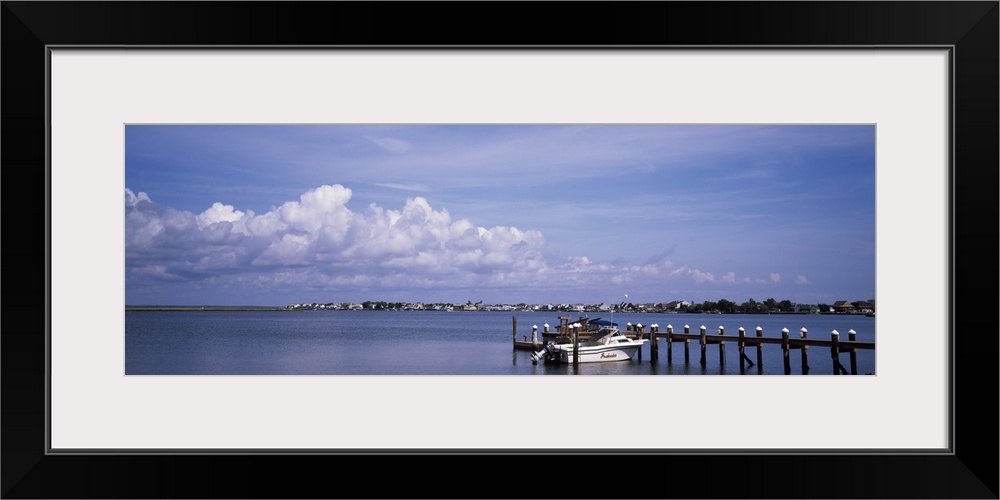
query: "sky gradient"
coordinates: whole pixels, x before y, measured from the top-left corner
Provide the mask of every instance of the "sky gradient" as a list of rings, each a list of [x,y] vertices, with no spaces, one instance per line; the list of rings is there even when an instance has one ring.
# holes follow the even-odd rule
[[[127,305],[246,305],[279,306],[295,303],[379,301],[467,303],[619,303],[627,293],[631,302],[784,300],[811,304],[875,298],[875,126],[869,125],[830,126],[640,125],[127,125],[125,129],[125,292]]]

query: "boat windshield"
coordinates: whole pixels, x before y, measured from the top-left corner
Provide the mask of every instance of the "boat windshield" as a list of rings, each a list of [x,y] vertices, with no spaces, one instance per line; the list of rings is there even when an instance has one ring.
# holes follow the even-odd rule
[[[609,327],[603,327],[592,334],[586,343],[586,345],[591,346],[606,345],[618,331],[616,329]]]

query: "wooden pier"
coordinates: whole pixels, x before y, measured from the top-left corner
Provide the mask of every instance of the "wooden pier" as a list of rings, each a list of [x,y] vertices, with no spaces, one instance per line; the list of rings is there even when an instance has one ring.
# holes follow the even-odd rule
[[[781,337],[764,337],[762,327],[756,327],[755,335],[747,336],[744,328],[740,327],[737,335],[726,335],[723,326],[715,333],[709,334],[703,325],[698,333],[692,333],[686,324],[682,333],[674,332],[672,325],[668,325],[665,332],[660,332],[657,324],[647,327],[640,325],[624,333],[631,338],[650,338],[649,349],[650,363],[658,361],[660,347],[658,340],[665,339],[667,363],[672,364],[674,344],[684,348],[684,362],[689,364],[691,343],[696,341],[700,351],[699,361],[702,366],[706,366],[708,345],[719,345],[719,363],[724,366],[726,362],[725,342],[734,342],[738,345],[740,372],[744,374],[745,368],[756,366],[762,373],[763,349],[766,344],[778,345],[782,350],[784,374],[791,374],[791,351],[799,350],[802,374],[808,374],[810,370],[808,354],[810,347],[828,348],[834,375],[857,375],[857,354],[859,350],[875,350],[876,342],[856,341],[856,331],[850,330],[846,341],[841,340],[838,330],[833,330],[829,339],[809,338],[807,329],[801,328],[798,337],[791,337],[787,328],[781,330]],[[517,317],[513,316],[513,349],[518,350],[529,350],[536,352],[542,349],[547,342],[539,338],[538,326],[532,326],[532,335],[522,335],[522,341],[517,338]],[[848,354],[850,368],[845,367],[840,360],[840,353]],[[756,348],[756,363],[745,351]],[[579,342],[589,338],[589,333],[579,332]],[[641,347],[637,359],[642,360]],[[552,333],[545,330],[544,334]]]

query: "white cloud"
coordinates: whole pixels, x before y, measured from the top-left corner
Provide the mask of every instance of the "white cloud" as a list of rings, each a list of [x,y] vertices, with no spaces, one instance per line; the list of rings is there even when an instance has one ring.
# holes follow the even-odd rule
[[[322,227],[332,227],[346,229],[346,225],[350,216],[350,211],[346,208],[346,204],[350,199],[352,194],[351,190],[339,185],[325,185],[302,194],[298,202],[293,201],[287,202],[277,209],[279,216],[290,228],[312,234],[318,233]]]
[[[233,205],[224,205],[221,203],[217,202],[196,217],[199,228],[204,228],[212,224],[224,221],[229,222],[235,222],[240,221],[246,216],[243,212],[234,210]]]
[[[136,196],[130,189],[126,188],[125,191],[125,202],[126,206],[134,207],[140,202],[144,201],[147,202],[152,202],[148,196],[145,192],[140,192]]]
[[[157,238],[164,232],[165,228],[162,220],[154,214],[145,213],[137,210],[127,212],[125,221],[126,229],[126,249],[130,246],[136,246],[145,247],[153,245]]]
[[[771,273],[769,276],[770,281],[774,283],[778,283],[781,281],[781,277],[779,273]]]
[[[698,283],[702,283],[707,281],[709,282],[714,281],[714,277],[712,273],[703,272],[698,270],[692,270],[690,274],[694,279]]]
[[[304,235],[286,233],[279,239],[271,242],[265,250],[252,261],[252,265],[267,266],[305,265],[310,263],[309,254],[309,238]]]
[[[677,277],[684,277],[692,280],[696,283],[716,282],[716,279],[713,273],[707,272],[697,269],[690,268],[689,266],[683,265],[684,266],[674,267],[669,271],[668,276]],[[724,276],[720,281],[726,282],[728,277]],[[673,267],[668,261],[665,265],[667,267]]]
[[[804,285],[809,284],[809,281],[807,277],[803,275],[798,275],[795,281],[796,284]]]
[[[409,198],[400,210],[386,209],[373,204],[360,213],[348,208],[352,190],[340,185],[325,185],[302,194],[297,201],[290,201],[259,215],[217,201],[199,214],[169,209],[160,211],[144,193],[140,197],[126,190],[126,261],[136,279],[171,276],[178,279],[182,276],[230,276],[229,280],[261,286],[265,283],[290,285],[289,280],[301,280],[301,286],[386,285],[405,283],[422,286],[524,279],[547,267],[540,252],[545,240],[540,232],[510,226],[478,227],[466,219],[453,220],[447,210],[437,210],[423,197]]]

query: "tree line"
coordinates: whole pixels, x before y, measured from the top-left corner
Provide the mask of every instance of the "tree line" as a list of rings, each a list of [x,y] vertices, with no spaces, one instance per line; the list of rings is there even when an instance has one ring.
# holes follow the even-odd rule
[[[763,301],[757,301],[751,298],[741,304],[725,299],[721,299],[718,301],[705,301],[699,304],[693,304],[687,307],[683,307],[680,309],[689,312],[711,312],[734,313],[744,313],[749,314],[758,313],[781,312],[795,312],[795,304],[788,300],[777,301],[773,298],[769,298]],[[830,306],[826,304],[818,304],[818,310],[824,312],[830,310]]]

